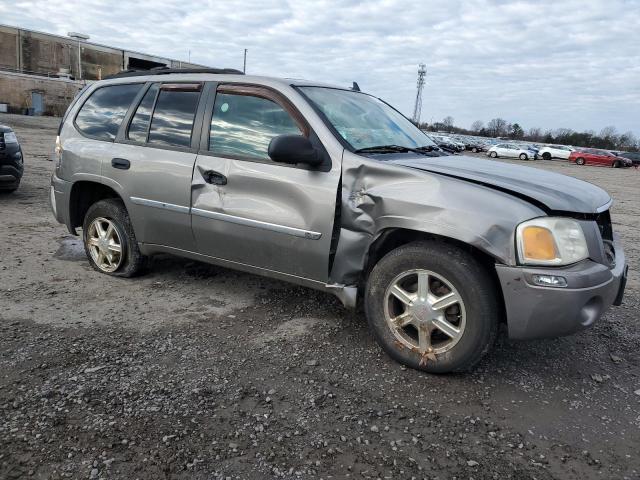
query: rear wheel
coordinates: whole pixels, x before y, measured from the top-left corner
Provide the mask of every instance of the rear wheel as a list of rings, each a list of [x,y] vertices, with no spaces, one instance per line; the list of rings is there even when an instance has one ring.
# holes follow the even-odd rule
[[[617,160],[616,160],[612,163],[612,167],[615,168],[620,168],[621,166],[621,162]]]
[[[479,150],[475,147],[474,146],[471,150],[473,153],[477,153],[478,151]]]
[[[83,225],[83,239],[86,253],[93,268],[102,273],[115,276],[126,277],[131,277],[141,272],[146,262],[146,258],[140,252],[127,211],[121,200],[117,199],[104,199],[93,204],[86,213]]]
[[[552,157],[550,153],[549,152],[545,152],[542,154],[542,158],[545,160],[551,160]]]
[[[578,165],[584,165],[585,163],[585,159],[581,157],[580,157],[576,159],[575,163]]]
[[[524,160],[522,161],[528,160],[528,155],[524,153],[521,153],[519,156],[520,160]]]
[[[497,154],[495,151],[493,151],[489,153],[489,156],[492,158],[497,158],[498,155]]]
[[[496,338],[499,310],[494,282],[483,266],[467,252],[455,246],[439,242],[414,242],[390,252],[375,265],[368,279],[365,296],[365,308],[369,325],[377,341],[388,354],[397,361],[410,367],[434,373],[468,370],[475,365],[490,348]]]

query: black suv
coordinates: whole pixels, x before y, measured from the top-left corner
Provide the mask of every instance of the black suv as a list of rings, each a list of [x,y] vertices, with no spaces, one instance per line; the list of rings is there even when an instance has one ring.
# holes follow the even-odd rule
[[[6,191],[11,192],[16,190],[19,186],[21,178],[23,174],[23,156],[21,147],[14,132],[9,127],[0,125],[0,191]]]

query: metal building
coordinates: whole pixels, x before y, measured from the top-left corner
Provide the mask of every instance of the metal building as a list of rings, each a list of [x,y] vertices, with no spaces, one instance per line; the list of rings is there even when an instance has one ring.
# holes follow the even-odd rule
[[[146,69],[165,66],[173,68],[203,67],[193,63],[126,50],[89,42],[77,37],[72,38],[8,26],[0,24],[0,112],[5,111],[20,113],[61,115],[78,90],[87,82],[94,81],[126,69]]]

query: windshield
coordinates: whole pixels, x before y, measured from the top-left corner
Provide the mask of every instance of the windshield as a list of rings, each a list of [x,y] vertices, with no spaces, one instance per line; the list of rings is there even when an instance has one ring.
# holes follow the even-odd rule
[[[355,150],[388,145],[393,145],[411,148],[417,148],[427,146],[435,146],[435,143],[401,114],[380,100],[370,95],[358,92],[322,87],[300,87],[300,89],[317,107],[327,118],[343,139]]]

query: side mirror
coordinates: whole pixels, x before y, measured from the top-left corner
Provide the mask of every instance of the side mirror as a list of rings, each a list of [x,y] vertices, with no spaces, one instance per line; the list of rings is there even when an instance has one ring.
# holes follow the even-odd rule
[[[268,149],[268,156],[275,162],[291,164],[304,164],[312,166],[317,166],[323,161],[318,151],[314,148],[309,139],[301,135],[281,135],[271,139]]]

